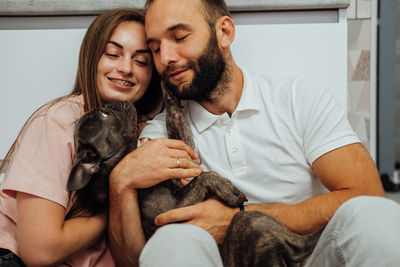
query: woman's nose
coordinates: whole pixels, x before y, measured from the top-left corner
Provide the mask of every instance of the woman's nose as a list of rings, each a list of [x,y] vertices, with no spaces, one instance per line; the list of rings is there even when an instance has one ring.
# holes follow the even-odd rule
[[[133,72],[133,61],[129,58],[123,58],[119,63],[118,61],[117,70],[120,72],[124,74],[132,74]]]

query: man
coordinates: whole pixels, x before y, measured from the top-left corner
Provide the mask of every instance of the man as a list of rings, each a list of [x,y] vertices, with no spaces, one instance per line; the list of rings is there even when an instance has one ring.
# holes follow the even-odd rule
[[[312,233],[326,226],[324,231],[313,253],[307,261],[307,266],[396,266],[400,260],[400,255],[393,249],[400,246],[400,206],[386,199],[377,196],[384,196],[378,173],[374,164],[368,153],[359,142],[347,121],[346,117],[326,91],[317,84],[302,77],[293,78],[253,77],[236,65],[229,48],[234,39],[235,27],[223,0],[148,0],[145,26],[149,46],[152,52],[156,68],[171,90],[182,99],[186,100],[185,108],[203,168],[215,171],[232,180],[250,199],[245,210],[260,210],[274,217],[292,231],[301,234]],[[156,223],[161,227],[143,249],[140,259],[141,266],[222,266],[216,245],[222,242],[231,219],[238,210],[226,206],[213,198],[196,205],[169,211],[156,217]],[[178,178],[190,177],[189,173],[198,167],[190,160],[196,158],[195,153],[181,144],[167,145],[158,139],[147,143],[124,165],[144,163],[145,152],[163,146],[162,153],[172,148],[168,165],[174,165],[173,159],[178,158],[176,174]],[[114,207],[127,201],[111,201],[110,210],[111,248],[116,259],[120,259],[137,243],[122,241],[128,238],[134,239],[132,228],[128,228],[127,212]],[[166,136],[162,114],[144,129],[141,136],[153,139]],[[114,169],[110,182],[124,176],[122,167]],[[141,184],[130,183],[131,188],[147,187],[144,177]],[[159,181],[171,178],[170,172],[160,173]],[[121,196],[113,191],[114,186],[110,185],[111,199],[117,199]]]

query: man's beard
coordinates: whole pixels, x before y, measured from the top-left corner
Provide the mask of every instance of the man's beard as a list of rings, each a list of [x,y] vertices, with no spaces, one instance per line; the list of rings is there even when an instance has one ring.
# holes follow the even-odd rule
[[[201,55],[195,60],[191,60],[184,66],[169,66],[161,75],[165,82],[168,89],[176,96],[181,99],[189,99],[197,101],[212,101],[211,97],[211,93],[221,93],[223,92],[214,92],[218,85],[218,91],[225,90],[221,87],[225,84],[225,79],[223,75],[226,70],[226,63],[220,50],[216,36],[215,31],[211,31],[209,42]],[[184,85],[180,92],[179,86],[170,83],[168,80],[169,73],[177,69],[181,69],[184,68],[191,68],[194,72],[194,77],[191,83]]]

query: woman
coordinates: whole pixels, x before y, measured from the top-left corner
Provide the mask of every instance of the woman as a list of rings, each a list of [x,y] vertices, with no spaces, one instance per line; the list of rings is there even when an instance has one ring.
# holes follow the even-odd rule
[[[103,106],[111,100],[125,100],[134,103],[141,117],[152,117],[162,106],[158,75],[152,75],[154,69],[150,52],[146,43],[144,28],[144,17],[141,12],[131,9],[115,9],[100,15],[89,27],[81,45],[76,82],[71,94],[51,102],[38,109],[27,122],[4,160],[1,170],[9,163],[1,188],[0,207],[0,265],[10,263],[5,261],[12,261],[31,266],[57,265],[62,266],[114,266],[114,262],[105,244],[105,230],[107,222],[107,214],[103,213],[95,216],[74,218],[65,221],[65,216],[74,202],[73,194],[66,187],[74,156],[74,145],[73,140],[74,122],[87,111]]]

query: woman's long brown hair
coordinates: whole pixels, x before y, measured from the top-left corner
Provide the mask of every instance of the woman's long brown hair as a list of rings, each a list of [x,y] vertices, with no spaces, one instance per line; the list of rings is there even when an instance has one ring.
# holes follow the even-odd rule
[[[49,107],[61,100],[74,95],[82,95],[84,102],[84,112],[103,106],[98,90],[96,81],[97,67],[99,61],[105,49],[106,45],[115,29],[121,22],[128,21],[134,21],[144,25],[144,14],[138,10],[130,8],[121,8],[111,10],[100,15],[90,25],[83,39],[80,50],[76,79],[74,87],[71,93],[63,97],[54,100],[49,103]],[[161,100],[161,93],[159,77],[153,65],[153,71],[151,80],[148,88],[140,100],[135,103],[137,110],[139,116],[149,114],[156,109]],[[0,167],[0,174],[4,171],[15,150],[16,144],[23,131],[32,120],[36,117],[34,112],[27,120],[7,154]]]

